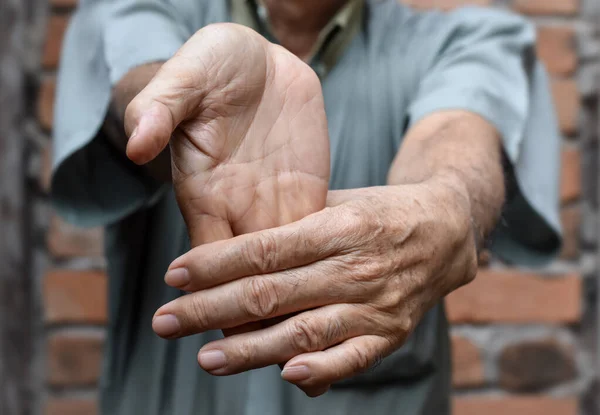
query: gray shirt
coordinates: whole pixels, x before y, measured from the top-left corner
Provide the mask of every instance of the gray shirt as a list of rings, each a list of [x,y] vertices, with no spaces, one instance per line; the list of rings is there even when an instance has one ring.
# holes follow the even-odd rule
[[[182,294],[164,284],[163,277],[170,262],[189,248],[186,230],[170,186],[145,177],[110,146],[100,130],[110,101],[111,88],[128,70],[140,64],[168,59],[196,30],[213,22],[231,21],[230,3],[225,0],[83,0],[67,32],[60,70],[55,118],[53,199],[56,210],[75,225],[106,225],[106,250],[109,277],[109,324],[101,391],[101,412],[106,415],[211,414],[227,415],[392,414],[444,414],[449,412],[450,369],[447,324],[441,303],[429,312],[404,346],[372,370],[336,385],[326,395],[312,400],[280,379],[279,368],[270,367],[229,377],[212,377],[197,367],[196,354],[202,345],[220,336],[216,331],[172,341],[160,339],[151,330],[152,315],[158,307]],[[467,8],[448,13],[414,11],[391,0],[370,0],[361,5],[360,22],[348,42],[335,38],[339,30],[333,30],[322,48],[334,41],[343,46],[328,60],[316,53],[312,63],[321,78],[330,132],[332,189],[385,185],[387,172],[408,128],[434,111],[462,108],[479,114],[497,127],[503,137],[509,197],[490,249],[505,260],[533,265],[549,260],[560,243],[558,212],[559,137],[545,72],[534,56],[535,29],[520,17],[487,9]]]

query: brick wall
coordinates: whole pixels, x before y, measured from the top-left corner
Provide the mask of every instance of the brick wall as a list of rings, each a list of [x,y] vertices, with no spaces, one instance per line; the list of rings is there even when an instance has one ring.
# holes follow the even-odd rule
[[[594,0],[406,0],[415,6],[449,8],[468,3],[512,9],[533,18],[539,29],[538,52],[552,76],[552,89],[563,135],[561,198],[565,243],[560,259],[542,271],[533,272],[505,267],[492,258],[488,268],[482,269],[475,282],[450,295],[447,301],[449,317],[452,323],[454,407],[455,415],[506,414],[521,415],[596,414],[594,370],[595,365],[596,287],[597,173],[598,77],[600,73],[600,42],[592,24],[600,21],[599,2]],[[61,41],[76,0],[50,0],[39,78],[37,114],[44,149],[38,164],[40,194],[34,210],[40,236],[44,235],[36,253],[43,323],[40,359],[44,366],[39,412],[48,415],[79,415],[96,413],[95,401],[106,319],[106,279],[102,249],[101,229],[83,230],[67,225],[48,209],[50,145],[49,134],[52,127],[52,104],[55,87],[54,73],[59,59]]]

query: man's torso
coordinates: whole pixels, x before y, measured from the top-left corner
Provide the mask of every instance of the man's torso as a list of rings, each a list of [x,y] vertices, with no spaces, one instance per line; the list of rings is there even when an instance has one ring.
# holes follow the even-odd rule
[[[335,387],[322,398],[309,399],[294,387],[281,381],[277,366],[225,378],[212,377],[201,370],[196,363],[196,355],[201,345],[221,336],[215,331],[175,341],[161,340],[152,332],[150,323],[155,309],[182,293],[164,285],[163,276],[170,262],[189,249],[185,227],[170,188],[153,207],[139,212],[107,229],[107,250],[110,277],[110,323],[102,389],[103,413],[116,415],[203,414],[227,415],[330,414],[443,414],[447,409],[449,374],[448,350],[445,318],[439,306],[430,312],[405,346],[372,371]],[[332,164],[330,188],[337,189],[384,185],[389,167],[399,147],[407,125],[407,107],[416,88],[419,70],[411,57],[415,47],[410,45],[412,13],[391,1],[369,3],[360,28],[322,80],[330,136]],[[210,23],[230,20],[227,1],[201,1],[179,0],[172,3],[187,19],[192,32]]]

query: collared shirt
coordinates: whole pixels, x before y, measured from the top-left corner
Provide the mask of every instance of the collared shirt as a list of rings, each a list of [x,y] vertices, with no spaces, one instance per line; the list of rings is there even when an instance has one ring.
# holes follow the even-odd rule
[[[109,321],[101,390],[102,415],[272,415],[447,414],[449,410],[450,369],[447,324],[441,303],[428,312],[404,346],[382,361],[377,368],[338,384],[322,397],[310,400],[295,387],[281,380],[278,366],[227,377],[212,377],[198,368],[195,356],[202,345],[221,336],[215,331],[174,341],[161,340],[151,330],[151,317],[158,307],[182,294],[164,284],[163,276],[171,261],[189,249],[186,229],[171,188],[137,172],[111,147],[100,131],[109,103],[112,86],[134,66],[169,59],[194,32],[208,24],[234,20],[228,0],[82,0],[66,36],[58,84],[54,137],[53,203],[59,214],[77,225],[106,225],[106,250],[109,277]],[[345,8],[321,35],[312,61],[326,65],[321,77],[328,123],[331,152],[330,189],[342,189],[385,185],[388,170],[410,126],[438,110],[461,109],[477,113],[495,126],[501,134],[507,159],[507,177],[514,177],[514,187],[493,240],[492,251],[508,261],[533,265],[551,258],[559,244],[558,205],[559,139],[545,70],[534,60],[535,30],[528,22],[509,13],[468,7],[450,13],[416,12],[392,0],[366,0],[359,11]]]
[[[316,42],[309,54],[308,62],[320,77],[324,77],[335,64],[345,49],[360,29],[364,8],[364,0],[349,0],[334,16],[320,32]],[[276,39],[272,34],[268,13],[266,9],[261,3],[254,0],[231,0],[231,14],[233,22],[247,26],[260,33],[272,42],[277,43]]]

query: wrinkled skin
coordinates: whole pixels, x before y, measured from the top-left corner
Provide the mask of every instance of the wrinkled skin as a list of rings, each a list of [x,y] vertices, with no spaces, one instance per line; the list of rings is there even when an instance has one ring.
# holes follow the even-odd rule
[[[329,175],[329,146],[326,120],[320,82],[310,67],[284,49],[267,41],[252,30],[234,24],[219,24],[206,27],[193,36],[172,59],[166,62],[151,82],[128,106],[125,116],[125,127],[130,139],[126,153],[135,163],[142,164],[154,159],[170,141],[172,160],[172,177],[177,200],[189,231],[192,246],[289,223],[325,207]]]
[[[464,157],[465,137],[475,139],[470,155],[491,170],[483,154],[494,154],[492,166],[500,169],[497,133],[487,122],[467,114],[444,114],[416,124],[405,138],[404,152],[408,143],[437,143],[422,148],[442,150],[429,156],[432,164],[446,167],[439,170],[421,162],[424,150],[412,152],[400,165],[409,165],[418,159],[419,178],[384,186],[327,193],[329,166],[327,130],[320,85],[313,72],[297,58],[249,30],[236,25],[217,25],[201,30],[161,70],[153,81],[131,103],[126,114],[126,131],[132,133],[127,155],[140,164],[157,156],[175,130],[171,144],[173,178],[176,195],[190,233],[193,249],[172,263],[165,277],[166,284],[191,292],[159,308],[153,320],[153,330],[164,338],[177,338],[215,329],[226,329],[227,338],[206,344],[199,352],[199,365],[213,375],[228,375],[260,367],[286,362],[281,376],[311,396],[323,395],[334,382],[352,377],[400,347],[426,311],[448,293],[473,279],[477,268],[477,252],[471,218],[473,207],[469,188],[456,170],[472,171],[470,157]],[[446,136],[442,143],[450,144],[449,152],[435,140],[442,131]],[[397,176],[408,176],[406,169]]]
[[[310,396],[321,395],[334,383],[360,373],[401,346],[428,309],[448,293],[473,279],[477,268],[476,252],[466,207],[462,200],[454,199],[454,190],[441,180],[430,180],[423,183],[399,186],[386,186],[330,192],[327,208],[288,225],[199,246],[173,261],[166,278],[168,284],[193,292],[166,304],[157,311],[155,319],[176,317],[178,325],[154,325],[158,334],[167,338],[177,338],[219,328],[229,328],[282,316],[292,316],[270,327],[244,332],[205,345],[199,352],[199,364],[213,375],[229,375],[286,361],[282,377],[298,385]],[[189,275],[187,285],[173,284],[170,274],[184,271]],[[215,352],[221,353],[221,361],[215,359]]]

